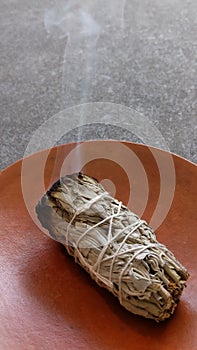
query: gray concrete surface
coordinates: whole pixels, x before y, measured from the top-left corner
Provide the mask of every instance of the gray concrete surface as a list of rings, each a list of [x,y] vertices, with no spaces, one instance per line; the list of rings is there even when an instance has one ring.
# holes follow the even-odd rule
[[[53,116],[69,107],[88,102],[111,102],[112,109],[108,116],[108,124],[92,122],[95,118],[83,115],[83,121],[80,120],[80,115],[73,114],[73,130],[68,129],[60,139],[54,137],[55,143],[75,141],[79,139],[122,139],[138,142],[144,142],[143,134],[127,126],[131,121],[126,115],[120,116],[120,125],[114,125],[114,110],[117,104],[129,107],[135,112],[136,125],[140,124],[138,115],[143,115],[144,125],[141,121],[140,130],[150,124],[154,126],[157,135],[157,147],[167,148],[193,162],[197,162],[197,127],[196,104],[196,54],[197,4],[195,0],[161,0],[138,0],[80,1],[72,0],[58,1],[44,0],[40,1],[10,0],[0,0],[1,72],[1,127],[0,131],[1,147],[0,165],[1,169],[23,157],[29,142],[40,126],[50,120]],[[154,144],[154,136],[147,127],[148,144]],[[65,111],[64,116],[66,126],[68,116]],[[55,135],[55,125],[51,127],[53,135]],[[80,123],[89,125],[78,128]],[[43,142],[40,138],[40,149]],[[41,138],[45,137],[44,131]]]

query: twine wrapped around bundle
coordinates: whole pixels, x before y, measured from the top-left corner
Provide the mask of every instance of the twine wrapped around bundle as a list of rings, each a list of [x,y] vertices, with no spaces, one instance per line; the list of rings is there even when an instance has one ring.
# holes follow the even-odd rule
[[[189,275],[187,271],[176,259],[168,249],[157,241],[155,234],[146,222],[133,213],[119,201],[110,196],[98,181],[86,175],[80,173],[66,176],[57,181],[43,197],[36,207],[38,218],[53,238],[64,245],[70,255],[74,256],[76,262],[86,269],[94,280],[101,286],[105,287],[116,296],[125,308],[135,314],[160,321],[170,317],[174,312],[187,279]]]

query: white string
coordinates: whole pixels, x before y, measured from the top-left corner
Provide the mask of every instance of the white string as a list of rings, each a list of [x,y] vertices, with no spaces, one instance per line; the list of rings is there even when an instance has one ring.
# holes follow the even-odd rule
[[[132,233],[136,231],[144,222],[145,221],[139,220],[139,222],[137,224],[135,223],[128,226],[126,227],[128,228],[132,228],[132,230],[128,232],[128,233],[123,240],[114,254],[110,268],[110,271],[109,278],[111,282],[112,276],[112,272],[116,257],[117,257],[119,252],[123,246],[126,241]],[[123,229],[122,231],[121,229],[121,233],[122,233],[126,230]]]
[[[104,223],[110,219],[119,216],[120,212],[121,205],[121,201],[120,204],[118,208],[118,212],[107,217],[100,221],[96,224],[93,226],[92,226],[83,233],[79,238],[76,243],[77,246],[79,246],[80,241],[92,230]],[[96,196],[95,198],[97,198]]]
[[[149,247],[154,247],[158,245],[154,243],[151,243],[147,245],[138,250],[128,261],[123,268],[119,276],[119,285],[118,283],[119,288],[118,293],[119,291],[119,296],[120,304],[122,304],[122,290],[121,286],[122,284],[122,280],[124,273],[128,267],[131,263],[137,256],[138,255],[145,250],[151,248]]]
[[[103,197],[106,196],[107,193],[103,193],[99,195],[98,195],[92,199],[88,202],[84,204],[84,205],[77,209],[70,222],[68,223],[66,233],[66,243],[68,246],[68,241],[69,229],[75,218],[84,211],[88,209],[97,201]],[[86,230],[85,235],[87,234],[87,231]],[[78,242],[76,245],[78,246]]]
[[[133,252],[133,248],[122,251],[121,250],[124,245],[129,237],[142,225],[146,223],[145,221],[140,219],[136,217],[136,221],[121,229],[113,237],[112,234],[113,220],[118,217],[122,215],[121,211],[122,203],[123,202],[119,202],[116,214],[114,212],[114,208],[112,208],[112,214],[87,229],[78,239],[74,245],[74,254],[75,260],[79,259],[79,260],[84,267],[87,268],[90,274],[97,282],[100,281],[102,282],[111,289],[115,288],[114,287],[112,280],[113,269],[116,259],[123,254]],[[109,221],[109,225],[106,243],[101,250],[94,265],[92,266],[88,263],[81,253],[79,249],[79,244],[84,237],[91,231],[105,223],[105,222]],[[144,246],[131,256],[131,257],[123,268],[119,275],[118,286],[118,295],[121,304],[122,302],[122,289],[121,287],[123,279],[123,276],[128,267],[135,258],[142,252],[147,249],[156,245],[157,244],[151,243],[145,246]],[[69,229],[72,224],[77,216],[81,213],[90,208],[95,202],[99,201],[103,197],[108,195],[108,193],[103,193],[100,195],[98,195],[78,209],[73,216],[71,220],[67,226],[66,237],[66,244],[68,245],[68,241]],[[103,258],[107,250],[113,242],[117,241],[118,239],[126,230],[129,230],[115,252],[107,257]],[[113,259],[110,266],[109,277],[108,279],[103,276],[99,273],[102,262],[109,260],[109,259]]]

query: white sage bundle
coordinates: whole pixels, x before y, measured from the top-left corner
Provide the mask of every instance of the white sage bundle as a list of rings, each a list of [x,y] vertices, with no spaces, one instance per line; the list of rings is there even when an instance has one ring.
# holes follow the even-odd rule
[[[74,256],[76,262],[89,272],[91,276],[99,285],[104,287],[118,297],[121,305],[131,312],[158,321],[164,320],[173,314],[189,275],[187,271],[176,259],[168,249],[157,241],[155,234],[149,226],[120,202],[112,197],[96,180],[86,175],[79,173],[66,176],[57,181],[42,198],[36,207],[38,217],[43,226],[47,228],[52,238],[63,244],[70,255]]]

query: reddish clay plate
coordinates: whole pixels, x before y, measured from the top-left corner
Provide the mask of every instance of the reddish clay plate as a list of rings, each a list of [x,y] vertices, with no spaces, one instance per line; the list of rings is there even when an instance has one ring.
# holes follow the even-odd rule
[[[101,180],[106,179],[104,183],[111,191],[116,190],[115,196],[140,214],[155,226],[158,240],[167,245],[190,272],[190,277],[174,316],[161,324],[131,314],[121,307],[115,297],[95,284],[84,270],[69,257],[61,246],[43,233],[36,220],[34,207],[46,188],[60,176],[73,170],[72,160],[76,157],[73,152],[77,144],[64,145],[37,153],[14,164],[2,172],[0,178],[1,207],[0,218],[0,349],[7,350],[51,349],[100,350],[108,349],[163,350],[197,350],[197,261],[196,257],[197,241],[196,229],[197,217],[197,167],[184,159],[170,153],[143,145],[113,141],[92,141],[83,143],[85,157],[82,166],[84,172]]]

